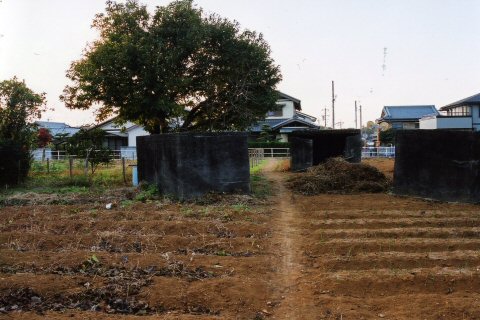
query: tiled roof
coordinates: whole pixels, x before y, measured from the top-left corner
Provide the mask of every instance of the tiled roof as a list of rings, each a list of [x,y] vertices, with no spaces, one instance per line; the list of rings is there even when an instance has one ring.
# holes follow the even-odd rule
[[[438,115],[438,111],[436,109],[434,105],[414,105],[412,106],[384,106],[382,113],[382,117],[378,120],[385,120],[383,121],[394,120],[417,120],[427,115],[433,114]]]
[[[447,105],[441,108],[440,109],[440,110],[444,110],[458,106],[462,106],[474,104],[480,104],[480,93],[464,99],[463,99]]]

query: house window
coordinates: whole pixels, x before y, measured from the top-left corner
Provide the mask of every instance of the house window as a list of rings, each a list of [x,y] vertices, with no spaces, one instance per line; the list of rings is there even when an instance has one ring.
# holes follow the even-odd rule
[[[414,129],[418,128],[418,123],[403,123],[403,129]]]
[[[272,117],[282,117],[283,115],[283,109],[279,109],[281,110],[271,111],[270,110],[267,114],[267,116]]]
[[[471,116],[471,107],[469,106],[462,106],[458,107],[455,107],[448,110],[447,111],[447,115],[450,116],[462,116],[466,117],[467,116]]]

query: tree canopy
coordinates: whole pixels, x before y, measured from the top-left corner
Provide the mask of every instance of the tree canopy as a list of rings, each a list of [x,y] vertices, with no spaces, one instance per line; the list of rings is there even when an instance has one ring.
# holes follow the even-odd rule
[[[18,144],[20,144],[28,149],[35,141],[35,132],[32,123],[35,118],[40,118],[41,113],[46,110],[45,101],[45,93],[37,94],[27,87],[24,81],[19,81],[16,77],[0,82],[0,141],[13,141]]]
[[[14,78],[0,82],[0,181],[0,185],[14,185],[22,181],[27,177],[30,166],[31,157],[30,150],[36,142],[36,133],[35,126],[31,123],[35,118],[39,118],[41,113],[45,110],[45,94],[37,94],[27,87],[24,81],[19,81],[15,76]]]
[[[242,130],[264,116],[266,112],[276,108],[277,93],[275,87],[281,79],[280,69],[270,56],[271,50],[261,34],[247,30],[241,30],[239,24],[222,18],[215,14],[207,15],[190,0],[177,0],[166,6],[157,7],[153,13],[149,13],[146,7],[133,0],[128,0],[125,4],[107,1],[105,13],[96,14],[93,25],[100,33],[100,38],[87,47],[82,58],[73,62],[66,75],[73,83],[66,87],[61,98],[70,109],[89,109],[93,105],[98,104],[97,120],[101,121],[115,114],[120,122],[131,121],[144,126],[151,133],[167,132],[173,130]]]

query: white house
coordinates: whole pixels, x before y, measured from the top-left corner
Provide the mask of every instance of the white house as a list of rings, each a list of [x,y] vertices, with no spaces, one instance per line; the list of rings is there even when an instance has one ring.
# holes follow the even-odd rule
[[[480,94],[476,94],[476,95],[463,99],[440,108],[440,114],[433,116],[426,116],[420,119],[420,129],[448,129],[471,130],[480,131]]]
[[[288,142],[288,134],[293,131],[313,128],[318,129],[319,127],[316,123],[316,118],[310,115],[301,112],[301,102],[300,100],[283,93],[279,92],[279,99],[276,104],[282,107],[279,110],[271,111],[266,114],[265,120],[259,121],[248,130],[252,139],[256,139],[259,135],[265,125],[269,126],[271,130],[275,133],[278,140],[282,142]]]

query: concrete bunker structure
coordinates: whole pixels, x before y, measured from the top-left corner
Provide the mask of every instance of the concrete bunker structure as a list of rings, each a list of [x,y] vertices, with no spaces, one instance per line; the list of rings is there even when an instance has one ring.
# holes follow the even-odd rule
[[[247,133],[227,132],[221,133],[183,133],[163,134],[137,137],[138,167],[138,173],[139,181],[143,181],[157,185],[161,194],[170,195],[180,199],[190,199],[198,197],[210,192],[230,192],[250,193],[250,178],[247,137]]]
[[[362,143],[360,130],[354,129],[343,129],[338,130],[311,130],[295,131],[291,133],[290,139],[291,147],[290,151],[291,155],[291,167],[292,171],[302,171],[326,161],[328,158],[337,157],[342,157],[350,162],[357,163],[361,161],[361,157]]]
[[[398,131],[396,137],[396,154],[394,172],[394,194],[409,195],[430,198],[445,201],[454,201],[478,203],[480,199],[480,132],[449,130],[440,130],[412,130]]]

